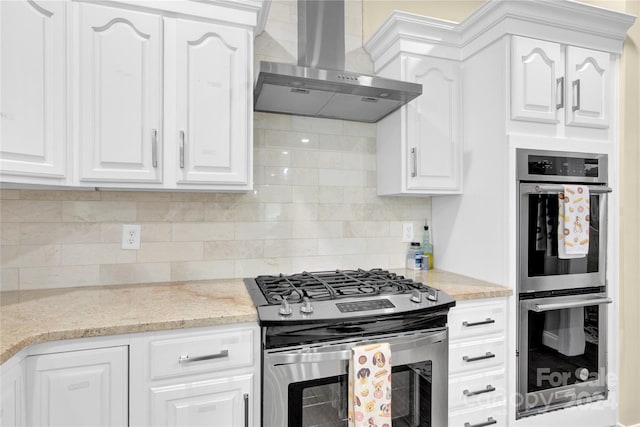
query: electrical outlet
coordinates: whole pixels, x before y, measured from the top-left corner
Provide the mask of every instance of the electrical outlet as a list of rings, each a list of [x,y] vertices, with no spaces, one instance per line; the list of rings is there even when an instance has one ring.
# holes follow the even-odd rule
[[[122,231],[122,249],[133,250],[138,250],[140,247],[141,233],[141,229],[140,225],[133,225],[123,224]]]
[[[403,223],[402,238],[402,242],[412,242],[414,238],[414,231],[413,224],[411,223]]]

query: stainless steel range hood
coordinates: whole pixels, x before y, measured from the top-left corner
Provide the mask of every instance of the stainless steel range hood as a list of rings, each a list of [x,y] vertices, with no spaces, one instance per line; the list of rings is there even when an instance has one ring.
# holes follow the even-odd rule
[[[260,68],[254,91],[254,111],[270,112],[375,123],[421,94],[422,86],[418,84],[344,71],[345,58],[344,29],[344,0],[298,0],[298,65],[261,61]]]

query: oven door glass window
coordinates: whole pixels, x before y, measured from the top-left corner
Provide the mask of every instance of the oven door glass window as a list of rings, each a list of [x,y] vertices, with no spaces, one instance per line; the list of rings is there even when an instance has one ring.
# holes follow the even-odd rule
[[[527,389],[528,393],[574,385],[588,381],[597,381],[599,377],[600,359],[600,341],[599,336],[600,314],[598,305],[546,311],[542,312],[528,311],[528,320]]]
[[[321,378],[297,383],[289,384],[289,404],[288,425],[304,427],[317,426],[327,427],[348,425],[348,378],[346,374],[333,377]],[[392,371],[392,426],[397,427],[431,427],[431,382],[432,363],[429,361],[410,365],[394,367]]]
[[[588,256],[572,259],[558,259],[558,194],[529,194],[528,199],[528,211],[524,217],[527,222],[527,249],[528,277],[575,274],[595,273],[599,272],[600,244],[600,211],[601,195],[591,194],[590,199],[589,247]]]

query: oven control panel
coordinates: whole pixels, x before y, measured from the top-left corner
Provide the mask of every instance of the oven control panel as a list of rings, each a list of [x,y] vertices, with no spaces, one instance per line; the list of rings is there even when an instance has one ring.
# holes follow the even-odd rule
[[[374,300],[369,300],[349,302],[335,303],[340,312],[344,313],[373,310],[391,308],[395,308],[395,305],[388,299],[378,299]]]

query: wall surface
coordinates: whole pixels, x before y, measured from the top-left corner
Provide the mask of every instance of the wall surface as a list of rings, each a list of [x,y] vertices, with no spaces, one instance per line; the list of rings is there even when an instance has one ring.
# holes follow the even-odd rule
[[[5,190],[0,192],[1,238],[1,286],[3,290],[174,281],[253,276],[265,274],[344,268],[403,267],[407,244],[401,242],[402,222],[412,222],[417,233],[431,212],[430,198],[380,197],[376,196],[376,125],[371,124],[256,113],[254,123],[255,191],[247,194],[84,191],[32,191]],[[295,63],[297,52],[297,9],[294,1],[273,1],[265,30],[256,40],[255,52],[256,62],[261,59]],[[372,63],[362,48],[362,5],[360,1],[348,1],[346,10],[347,65],[352,69],[372,73]],[[122,224],[141,224],[141,248],[137,251],[120,250]]]

